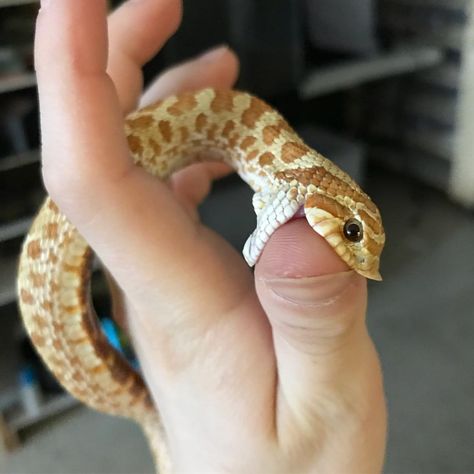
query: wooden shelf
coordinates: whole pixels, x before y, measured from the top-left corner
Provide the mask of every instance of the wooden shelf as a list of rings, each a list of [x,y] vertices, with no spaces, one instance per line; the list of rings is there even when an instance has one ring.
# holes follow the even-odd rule
[[[16,299],[16,276],[17,272],[18,256],[7,257],[0,258],[0,306],[2,306],[14,302]]]
[[[0,449],[2,446],[9,451],[17,449],[20,444],[18,433],[22,430],[29,427],[50,417],[57,415],[78,405],[80,402],[68,394],[60,394],[58,395],[50,396],[42,402],[37,413],[31,414],[25,413],[19,403],[14,403],[12,407],[0,412]]]
[[[10,92],[27,88],[36,86],[36,77],[35,73],[31,72],[25,72],[23,73],[19,73],[0,76],[0,94],[3,93]]]
[[[468,4],[470,0],[382,0],[382,4],[391,4],[407,6],[414,7],[412,6],[425,7],[432,7],[437,8],[459,10],[465,8]]]
[[[29,4],[34,4],[39,3],[39,0],[0,0],[0,8],[1,8],[24,5]]]
[[[42,403],[38,413],[32,415],[24,413],[20,408],[5,417],[9,427],[16,431],[23,429],[33,424],[60,413],[79,404],[78,400],[67,394],[60,394],[62,395],[57,395]]]
[[[460,80],[461,73],[458,65],[448,63],[436,68],[428,70],[418,74],[416,77],[417,79],[433,85],[438,87],[442,87],[453,90],[457,90],[459,88]]]
[[[334,66],[316,69],[308,75],[301,85],[299,91],[301,97],[307,99],[354,87],[364,83],[385,78],[425,69],[440,64],[443,59],[443,55],[437,48],[421,47],[420,48],[388,53],[370,58],[345,62]]]
[[[32,217],[26,217],[10,222],[7,224],[0,225],[0,242],[8,241],[15,238],[20,237],[25,234],[30,227],[32,221]]]
[[[15,155],[7,156],[3,158],[0,158],[0,172],[8,171],[14,169],[31,164],[39,162],[40,158],[40,152],[37,150],[33,150],[26,152]]]

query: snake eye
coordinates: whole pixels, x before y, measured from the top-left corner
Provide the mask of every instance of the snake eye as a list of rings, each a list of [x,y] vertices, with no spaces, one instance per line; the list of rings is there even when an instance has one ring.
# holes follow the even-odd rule
[[[363,237],[363,228],[361,222],[356,219],[349,219],[344,225],[343,232],[346,239],[352,242],[360,242]]]

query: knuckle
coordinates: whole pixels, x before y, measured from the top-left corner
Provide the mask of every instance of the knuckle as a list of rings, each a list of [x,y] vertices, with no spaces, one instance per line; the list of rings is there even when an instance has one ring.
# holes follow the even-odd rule
[[[42,175],[44,184],[47,191],[54,201],[60,204],[65,201],[79,198],[90,191],[93,178],[90,172],[84,167],[81,169],[72,166],[58,165],[53,166],[49,165],[43,165],[42,170]]]

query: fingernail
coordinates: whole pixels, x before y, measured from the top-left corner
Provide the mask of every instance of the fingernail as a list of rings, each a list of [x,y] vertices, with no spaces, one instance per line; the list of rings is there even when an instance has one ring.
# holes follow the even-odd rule
[[[227,45],[223,44],[218,46],[217,46],[210,49],[206,51],[199,56],[199,60],[208,62],[212,62],[215,61],[225,54],[229,48],[228,47]]]
[[[266,286],[277,296],[291,303],[301,305],[320,306],[332,303],[343,295],[346,290],[360,278],[354,271],[348,271],[332,274],[312,277],[298,278],[286,278],[262,279]]]
[[[50,1],[51,0],[40,0],[40,11],[43,10],[49,5]]]

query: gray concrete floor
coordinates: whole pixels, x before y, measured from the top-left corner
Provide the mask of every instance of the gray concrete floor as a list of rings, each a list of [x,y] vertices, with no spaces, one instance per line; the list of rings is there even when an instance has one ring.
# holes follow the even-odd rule
[[[449,202],[443,195],[403,178],[376,170],[369,180],[367,188],[381,208],[387,231],[388,241],[383,260],[382,272],[386,280],[382,284],[370,284],[369,326],[382,358],[390,416],[389,440],[385,472],[393,474],[427,473],[474,473],[474,255],[474,216]],[[152,465],[143,437],[135,426],[128,422],[93,413],[82,407],[39,427],[29,434],[22,449],[0,460],[0,473],[48,474],[91,473],[139,473],[152,472]],[[225,233],[239,245],[252,221],[244,216],[242,222]],[[207,221],[221,223],[220,202],[211,201],[204,210]],[[242,191],[226,188],[225,197],[242,207]]]

